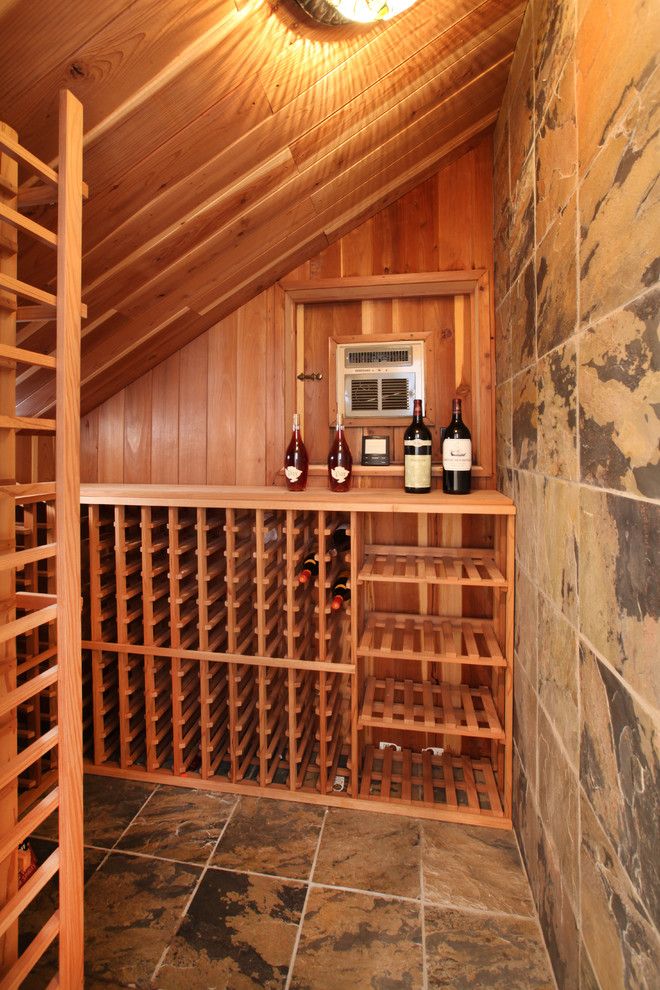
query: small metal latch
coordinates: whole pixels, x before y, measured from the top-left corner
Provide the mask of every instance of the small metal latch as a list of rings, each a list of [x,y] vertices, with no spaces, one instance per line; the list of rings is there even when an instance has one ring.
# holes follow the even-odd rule
[[[302,372],[297,375],[298,380],[302,381],[307,380],[322,380],[324,374],[320,373],[303,374]]]

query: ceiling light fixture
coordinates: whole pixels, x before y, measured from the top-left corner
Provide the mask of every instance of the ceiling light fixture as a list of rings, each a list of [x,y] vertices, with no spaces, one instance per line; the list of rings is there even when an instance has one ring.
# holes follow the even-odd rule
[[[368,23],[380,20],[387,20],[411,6],[414,0],[296,0],[299,6],[313,19],[323,23],[334,24],[342,24],[352,22]]]

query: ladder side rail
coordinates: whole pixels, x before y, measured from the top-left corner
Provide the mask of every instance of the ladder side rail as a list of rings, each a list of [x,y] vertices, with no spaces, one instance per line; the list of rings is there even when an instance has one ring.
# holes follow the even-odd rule
[[[57,506],[57,536],[56,581],[59,604],[57,631],[58,653],[58,698],[60,737],[59,766],[60,808],[60,905],[59,984],[65,990],[82,990],[84,943],[83,910],[83,781],[81,631],[80,518],[80,355],[82,212],[83,191],[82,170],[82,105],[68,90],[60,92],[57,297],[56,468]]]

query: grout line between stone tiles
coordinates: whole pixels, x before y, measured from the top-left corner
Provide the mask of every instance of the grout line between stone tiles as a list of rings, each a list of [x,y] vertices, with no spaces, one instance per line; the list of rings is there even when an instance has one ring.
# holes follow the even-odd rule
[[[290,987],[301,935],[303,923],[305,918],[309,896],[313,884],[312,880],[316,866],[328,812],[326,807],[320,829],[316,848],[307,882],[307,888],[292,952],[291,959],[284,990],[290,990]]]
[[[115,851],[117,845],[150,801],[155,793],[160,789],[160,785],[155,785],[155,787],[141,805],[138,810],[124,829],[117,838],[112,846],[96,846],[85,842],[83,836],[83,848],[94,849],[101,851],[105,851],[106,854],[96,868],[92,876],[102,868],[107,862],[111,852]],[[83,795],[83,804],[84,802],[84,793]]]
[[[173,941],[176,937],[186,915],[209,867],[211,860],[215,854],[229,824],[233,818],[237,808],[240,804],[240,798],[237,798],[231,811],[226,820],[216,841],[213,845],[205,864],[202,868],[197,882],[194,886],[178,921],[155,967],[149,982],[153,985],[162,966]]]

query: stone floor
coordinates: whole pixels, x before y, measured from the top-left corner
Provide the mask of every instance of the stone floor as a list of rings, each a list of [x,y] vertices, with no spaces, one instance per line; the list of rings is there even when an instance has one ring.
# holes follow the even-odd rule
[[[437,990],[556,990],[513,833],[364,812],[351,811],[90,776],[85,778],[85,862],[86,990],[126,987],[198,990]],[[22,942],[52,913],[55,893],[46,887],[22,931]],[[49,820],[32,843],[41,861],[53,846],[58,823]],[[53,971],[54,949],[22,989],[45,987]]]

